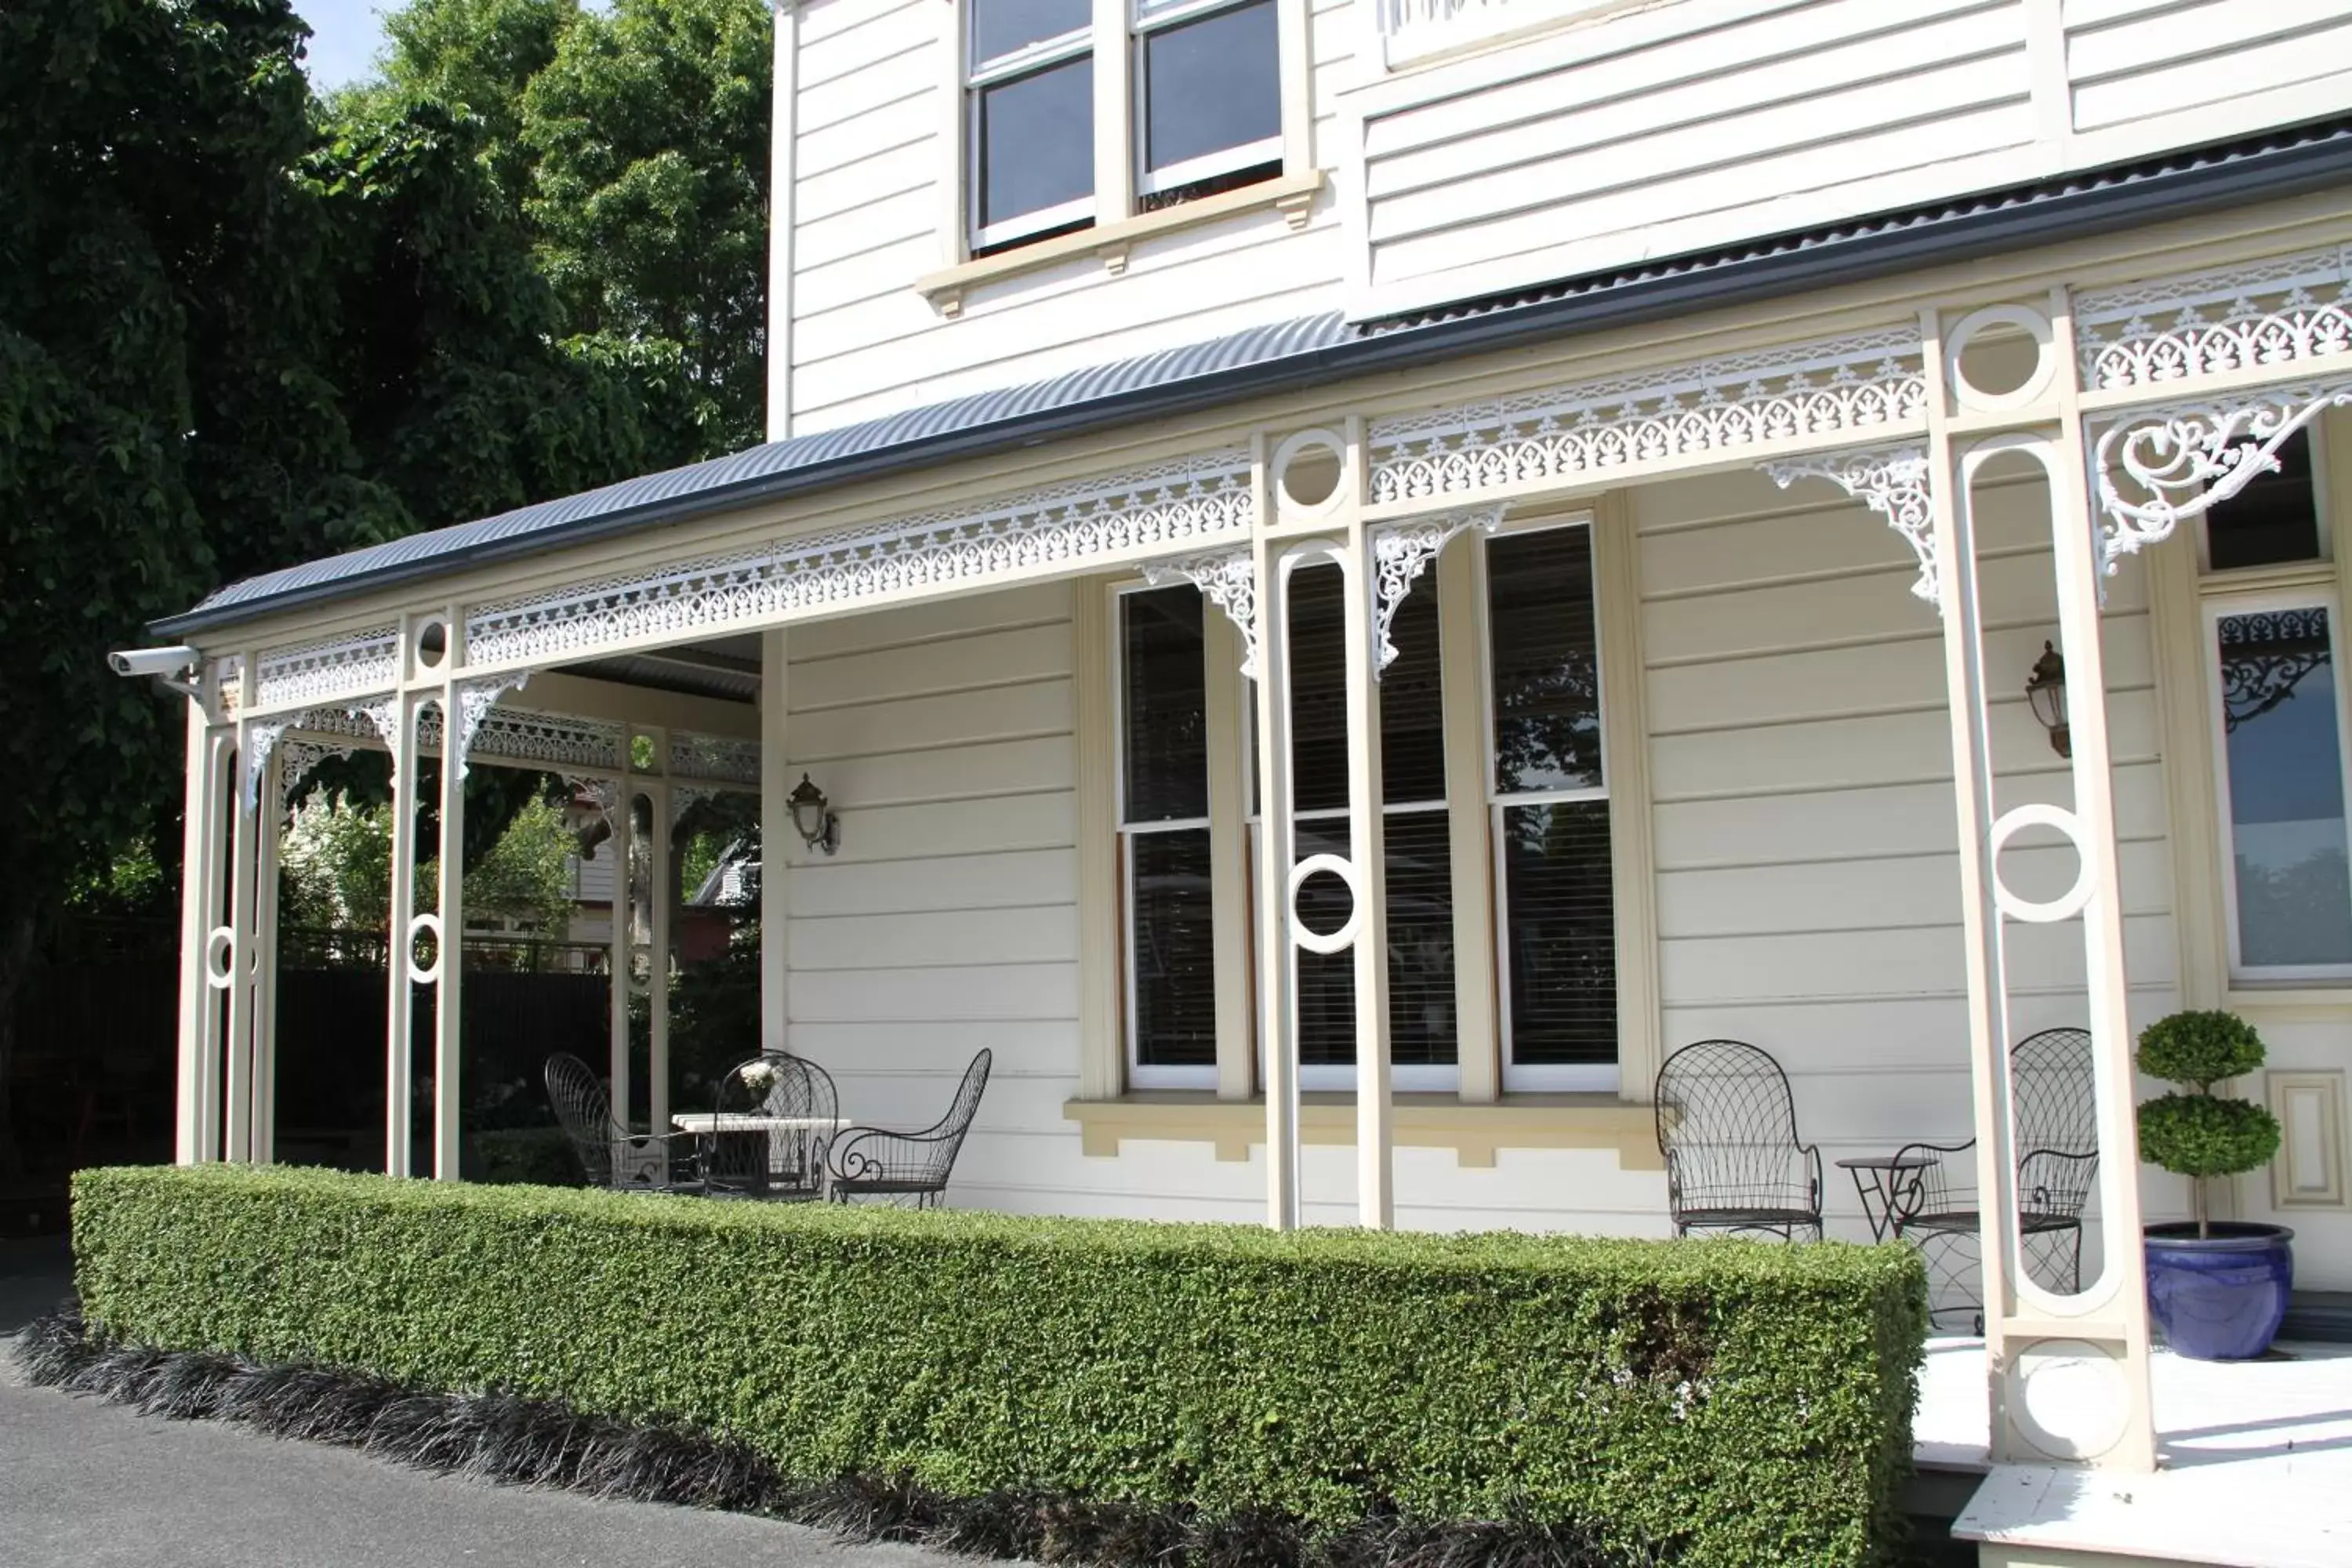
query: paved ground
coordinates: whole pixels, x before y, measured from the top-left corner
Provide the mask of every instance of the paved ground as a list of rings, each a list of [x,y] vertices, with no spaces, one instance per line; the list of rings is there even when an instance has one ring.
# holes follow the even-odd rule
[[[338,1448],[272,1438],[221,1423],[168,1421],[24,1384],[0,1354],[0,1557],[12,1568],[88,1568],[168,1563],[178,1568],[251,1568],[255,1563],[294,1563],[311,1568],[434,1568],[460,1563],[499,1568],[938,1568],[955,1560],[900,1546],[846,1546],[815,1531],[749,1518],[649,1505],[608,1503],[521,1489],[484,1487],[403,1468]],[[55,1306],[66,1285],[64,1253],[57,1245],[0,1242],[0,1337]]]

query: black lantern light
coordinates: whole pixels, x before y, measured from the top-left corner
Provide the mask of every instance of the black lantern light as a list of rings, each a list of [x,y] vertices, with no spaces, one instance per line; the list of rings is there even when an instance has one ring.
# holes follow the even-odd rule
[[[2071,757],[2071,741],[2063,661],[2051,642],[2045,640],[2043,653],[2035,662],[2025,690],[2034,714],[2048,731],[2053,749],[2062,757]]]
[[[827,798],[804,772],[803,779],[787,798],[794,828],[810,848],[821,848],[827,856],[835,853],[839,843],[838,818],[829,808]]]

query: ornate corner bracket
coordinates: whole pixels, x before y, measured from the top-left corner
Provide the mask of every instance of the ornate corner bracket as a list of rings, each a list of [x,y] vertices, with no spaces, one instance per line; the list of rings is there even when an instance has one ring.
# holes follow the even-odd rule
[[[1761,465],[1763,470],[1784,490],[1801,478],[1820,478],[1836,484],[1856,500],[1883,516],[1893,530],[1909,544],[1919,563],[1919,574],[1910,588],[1914,596],[1940,610],[1938,567],[1934,539],[1927,452],[1923,447],[1905,446],[1832,452]]]
[[[253,721],[247,729],[243,758],[242,812],[248,816],[256,812],[258,805],[259,784],[272,754],[292,721],[283,718]]]
[[[1187,557],[1146,564],[1142,569],[1147,583],[1156,587],[1184,582],[1193,584],[1235,625],[1244,641],[1244,657],[1239,669],[1245,678],[1256,679],[1258,652],[1255,631],[1256,582],[1252,552],[1244,550]]]
[[[527,685],[531,672],[528,669],[494,676],[472,679],[457,683],[456,696],[457,710],[454,753],[459,778],[467,776],[469,752],[478,733],[492,707],[506,694]]]
[[[280,747],[279,803],[281,809],[290,808],[295,795],[315,768],[329,758],[349,757],[353,754],[354,748],[297,739],[283,742]]]
[[[2216,403],[2138,411],[2122,416],[2101,431],[2091,451],[2092,479],[2100,511],[2099,559],[2103,576],[2114,576],[2123,557],[2167,539],[2179,525],[2232,498],[2258,475],[2279,470],[2278,448],[2328,407],[2352,405],[2352,384],[2324,387],[2302,386],[2252,393],[2234,405]],[[2127,500],[2115,481],[2117,465],[2146,500]]]
[[[1394,617],[1416,581],[1453,538],[1470,530],[1491,534],[1503,520],[1506,508],[1497,505],[1378,528],[1370,535],[1375,574],[1377,658],[1375,679],[1400,656],[1391,637]]]

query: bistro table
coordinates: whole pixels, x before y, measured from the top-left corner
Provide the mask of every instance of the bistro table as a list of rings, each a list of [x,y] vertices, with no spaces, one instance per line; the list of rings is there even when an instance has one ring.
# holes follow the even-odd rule
[[[733,1134],[815,1133],[811,1154],[822,1173],[824,1146],[849,1122],[841,1117],[776,1115],[751,1112],[686,1112],[672,1116],[672,1124],[681,1131],[707,1138]],[[766,1160],[757,1163],[761,1179],[755,1190],[765,1191]]]
[[[1933,1156],[1912,1154],[1849,1157],[1837,1160],[1834,1163],[1851,1173],[1875,1241],[1884,1241],[1892,1220],[1899,1176],[1904,1173],[1923,1169],[1937,1163]]]

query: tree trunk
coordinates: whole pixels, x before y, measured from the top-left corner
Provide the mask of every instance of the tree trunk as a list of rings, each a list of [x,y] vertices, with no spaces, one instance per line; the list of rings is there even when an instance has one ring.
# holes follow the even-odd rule
[[[37,925],[30,910],[11,911],[0,926],[0,1178],[15,1177],[22,1173],[23,1161],[14,1131],[12,1090],[17,999],[23,980],[29,968]]]
[[[2208,1177],[2191,1177],[2193,1212],[2198,1228],[2199,1240],[2210,1239]]]

